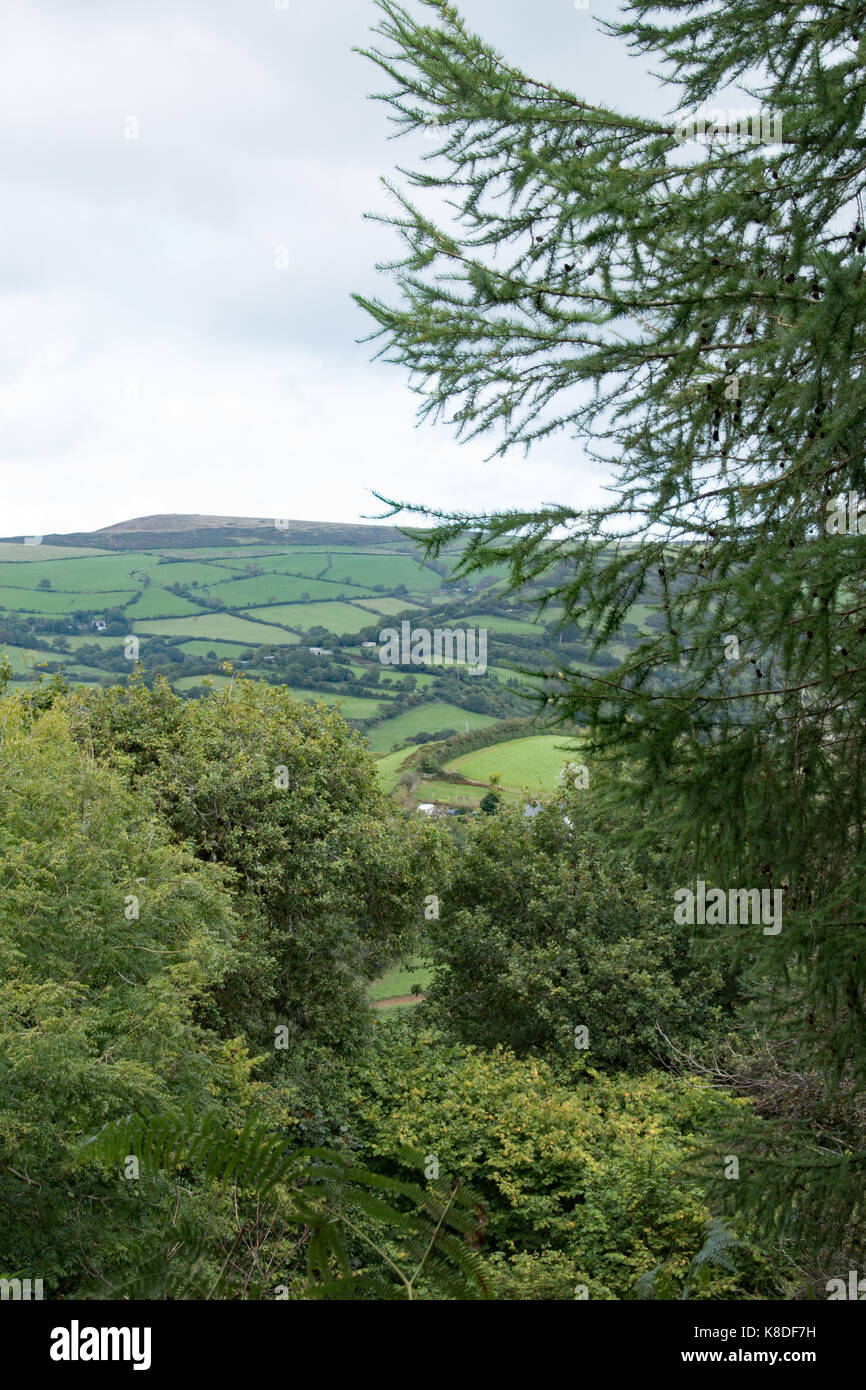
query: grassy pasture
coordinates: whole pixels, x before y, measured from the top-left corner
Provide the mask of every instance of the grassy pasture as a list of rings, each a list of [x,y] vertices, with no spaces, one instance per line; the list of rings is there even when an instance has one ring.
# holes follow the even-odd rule
[[[282,555],[288,548],[275,544],[268,544],[249,545],[242,543],[237,545],[208,547],[170,546],[157,546],[153,552],[168,559],[184,561],[208,560],[227,561],[230,565],[246,563],[249,558],[253,557],[257,559],[272,555]]]
[[[424,731],[434,733],[446,728],[452,728],[459,732],[465,731],[467,721],[470,729],[484,727],[496,722],[493,717],[464,710],[445,701],[433,701],[386,720],[368,731],[367,737],[374,752],[388,752],[395,742],[401,742],[411,735]]]
[[[84,547],[76,547],[54,546],[46,544],[37,546],[27,545],[22,542],[0,542],[0,562],[17,562],[21,561],[32,562],[36,556],[39,560],[64,559],[82,557],[91,557],[110,554],[111,552]]]
[[[80,610],[91,610],[97,613],[108,607],[122,607],[134,597],[135,590],[104,592],[80,591],[69,593],[46,590],[2,587],[0,591],[0,609],[16,613],[27,613],[49,615],[70,614]]]
[[[513,679],[530,688],[536,687],[540,678],[534,678],[508,668],[499,666],[488,666],[488,673],[497,677],[500,681],[505,682]]]
[[[95,633],[91,634],[68,635],[65,639],[69,646],[70,653],[74,653],[79,647],[94,644],[105,650],[110,649],[121,652],[123,644],[123,638],[116,636],[107,636]],[[52,637],[46,633],[46,640],[52,641]],[[65,654],[59,653],[60,657]]]
[[[213,688],[217,691],[223,690],[232,683],[232,678],[222,674],[215,674],[206,676],[200,675],[180,678],[171,682],[177,691],[187,691],[204,685],[205,681],[213,683]]]
[[[476,614],[451,621],[450,626],[455,627],[474,627],[482,630],[487,629],[494,632],[500,632],[538,635],[540,630],[539,625],[524,620],[488,614]]]
[[[573,741],[562,735],[538,735],[488,746],[463,755],[446,764],[447,770],[457,772],[474,781],[489,783],[490,777],[499,773],[504,788],[527,788],[531,791],[548,792],[555,791],[562,766],[568,762],[580,762],[579,751],[567,751],[563,746]]]
[[[236,608],[267,604],[273,601],[280,603],[297,603],[302,601],[302,595],[307,594],[310,600],[336,600],[345,592],[350,597],[357,596],[362,597],[369,593],[369,589],[361,587],[354,589],[349,585],[306,577],[283,574],[267,574],[259,576],[234,579],[211,591],[229,607]]]
[[[0,587],[7,585],[34,587],[43,579],[50,579],[53,589],[74,592],[98,592],[130,588],[134,590],[141,586],[136,576],[151,571],[157,564],[157,556],[139,552],[122,555],[90,555],[67,559],[34,559],[24,567],[20,562],[0,564]],[[27,547],[30,553],[39,555],[41,549]]]
[[[149,573],[153,584],[167,587],[175,583],[186,585],[196,584],[202,588],[211,589],[225,581],[238,577],[239,569],[224,563],[211,562],[173,561],[168,563],[161,563]]]
[[[396,786],[404,764],[415,748],[405,749],[406,748],[385,755],[377,759],[376,770],[382,790],[390,794]]]
[[[435,683],[435,677],[431,674],[416,668],[383,667],[382,682],[389,685],[400,686],[405,675],[415,676],[416,686],[420,689],[431,686]],[[386,674],[389,672],[397,674]]]
[[[377,596],[373,598],[360,598],[356,601],[359,606],[378,614],[388,616],[393,616],[406,611],[420,610],[421,605],[402,598],[395,598],[384,596]]]
[[[330,556],[327,551],[319,549],[313,551],[307,550],[263,556],[253,561],[248,561],[243,557],[245,563],[252,563],[274,574],[297,575],[312,578],[319,577],[330,578]]]
[[[61,655],[56,653],[49,653],[33,649],[9,646],[0,646],[0,655],[5,656],[8,660],[14,675],[27,675],[33,672],[39,663],[56,662],[63,659]]]
[[[375,715],[380,701],[362,697],[338,694],[331,692],[290,687],[285,687],[293,697],[303,701],[322,702],[339,709],[345,719],[368,719]]]
[[[332,567],[328,572],[328,578],[342,580],[348,577],[354,583],[363,587],[379,584],[392,588],[403,585],[409,590],[439,589],[442,583],[441,577],[428,567],[420,567],[416,558],[407,553],[376,553],[353,551],[336,552],[332,551]]]
[[[311,627],[322,626],[338,635],[355,633],[374,622],[374,616],[345,602],[333,601],[290,604],[243,610],[250,616],[259,616],[265,619],[279,622],[306,633]]]
[[[419,780],[413,791],[413,798],[415,805],[429,801],[439,805],[476,810],[489,788],[466,786],[432,778]],[[513,788],[500,787],[498,793],[504,802],[510,804],[523,802],[527,799],[523,793]]]
[[[143,591],[141,597],[127,607],[126,612],[131,619],[144,619],[191,615],[201,613],[201,607],[168,590],[152,585]]]
[[[180,644],[180,649],[189,654],[205,659],[211,651],[215,652],[218,659],[232,660],[240,656],[242,652],[250,648],[250,644],[206,639],[194,639]]]
[[[299,641],[298,637],[280,628],[262,623],[251,622],[244,618],[220,612],[210,612],[199,616],[134,623],[134,631],[140,634],[186,637],[212,637],[243,642],[245,646],[274,645],[290,645]]]
[[[409,994],[416,983],[425,991],[432,979],[432,967],[424,961],[404,965],[402,963],[392,966],[370,984],[367,993],[371,1001]]]

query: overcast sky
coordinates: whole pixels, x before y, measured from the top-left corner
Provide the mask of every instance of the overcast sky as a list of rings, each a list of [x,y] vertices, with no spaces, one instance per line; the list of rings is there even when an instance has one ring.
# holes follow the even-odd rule
[[[88,530],[140,515],[179,512],[354,521],[378,509],[370,489],[435,505],[470,509],[585,500],[600,493],[577,445],[563,438],[491,463],[483,440],[459,446],[447,426],[416,425],[417,402],[399,368],[370,361],[369,321],[350,299],[351,291],[388,293],[388,282],[373,269],[392,249],[388,234],[362,216],[388,206],[379,178],[412,159],[411,141],[393,141],[385,107],[366,98],[381,86],[378,70],[351,49],[368,43],[377,10],[368,0],[203,0],[5,0],[0,11],[0,454],[0,535]],[[661,114],[670,104],[644,66],[598,32],[596,18],[616,12],[612,0],[591,0],[587,11],[566,0],[464,0],[460,7],[472,26],[526,71],[612,105]],[[287,247],[287,269],[275,267],[275,247]]]

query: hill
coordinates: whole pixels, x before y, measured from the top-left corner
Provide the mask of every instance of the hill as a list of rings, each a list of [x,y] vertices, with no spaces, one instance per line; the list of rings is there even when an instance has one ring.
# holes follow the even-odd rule
[[[289,687],[297,697],[336,704],[379,756],[487,727],[500,720],[538,715],[531,698],[553,688],[558,668],[592,670],[616,663],[621,645],[595,655],[582,647],[577,629],[561,629],[559,612],[549,610],[539,619],[530,586],[518,596],[505,594],[504,571],[455,578],[459,548],[424,564],[415,538],[389,526],[217,516],[168,514],[132,518],[92,532],[0,540],[0,640],[17,684],[60,672],[71,684],[123,683],[139,660],[148,683],[161,675],[186,699],[242,674]],[[418,665],[405,644],[389,656],[383,630],[470,633],[486,649],[473,674],[457,649],[417,650]],[[652,625],[655,615],[646,604],[634,611],[633,641]]]
[[[217,543],[251,544],[258,541],[279,545],[283,544],[326,543],[338,545],[401,543],[404,539],[396,528],[388,526],[266,518],[225,517],[194,514],[159,514],[125,520],[91,532],[45,535],[41,542],[53,546],[92,547],[110,549],[137,549],[143,546],[158,546],[166,541],[191,547],[210,546]],[[26,537],[2,538],[8,541],[24,542]]]

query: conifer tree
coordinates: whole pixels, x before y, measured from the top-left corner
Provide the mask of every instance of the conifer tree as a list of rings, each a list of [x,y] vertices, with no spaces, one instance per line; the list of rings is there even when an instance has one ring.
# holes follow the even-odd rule
[[[596,651],[618,634],[636,603],[653,605],[658,621],[615,668],[591,676],[568,670],[546,705],[550,718],[587,724],[587,759],[628,761],[625,796],[656,810],[680,848],[684,884],[784,890],[783,927],[773,936],[756,924],[717,926],[715,950],[747,954],[758,994],[774,1004],[770,1022],[798,1068],[813,1068],[850,1098],[861,1094],[866,1071],[866,855],[863,842],[866,691],[866,601],[862,589],[866,497],[864,355],[866,5],[746,0],[734,7],[684,0],[633,0],[605,31],[648,60],[670,86],[670,119],[622,114],[521,72],[470,31],[453,6],[428,0],[416,11],[380,0],[376,44],[365,51],[391,84],[382,96],[402,134],[429,134],[415,165],[390,186],[397,212],[380,218],[402,238],[403,253],[384,269],[394,287],[390,299],[357,298],[373,317],[381,356],[406,368],[423,399],[418,416],[453,423],[458,439],[489,437],[495,456],[566,432],[609,476],[610,503],[583,508],[572,498],[536,510],[473,514],[432,512],[420,499],[383,502],[429,518],[424,541],[431,556],[461,536],[464,573],[507,560],[513,587],[535,582]],[[793,1126],[772,1170],[750,1186],[775,1222],[843,1248],[862,1213],[864,1138],[807,1132],[803,1153]],[[751,122],[716,108],[732,98],[757,114]]]

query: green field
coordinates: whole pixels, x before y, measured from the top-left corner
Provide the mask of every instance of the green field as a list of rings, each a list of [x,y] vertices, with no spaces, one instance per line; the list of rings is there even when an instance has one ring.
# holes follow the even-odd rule
[[[487,629],[495,632],[499,631],[509,633],[539,635],[539,626],[523,619],[518,619],[489,614],[477,614],[455,620],[455,625],[466,627],[474,627],[482,630]]]
[[[332,564],[328,574],[329,579],[348,580],[357,585],[366,586],[380,584],[390,589],[403,585],[410,591],[420,591],[440,588],[443,581],[439,575],[427,567],[421,568],[416,560],[408,554],[390,553],[373,554],[368,552],[347,551],[342,553],[334,551],[332,555]]]
[[[189,654],[206,660],[209,652],[214,652],[219,660],[233,660],[237,658],[245,651],[250,649],[250,644],[237,643],[202,638],[184,642],[179,645],[179,649]]]
[[[123,645],[123,638],[116,636],[108,636],[94,632],[92,634],[68,635],[65,639],[72,653],[80,647],[86,645],[96,645],[104,650],[113,649],[117,651],[122,651]],[[50,634],[46,634],[46,640],[50,641],[54,640]]]
[[[93,667],[78,665],[73,663],[64,665],[63,672],[67,679],[74,683],[120,683],[122,678],[116,674],[112,674]]]
[[[560,771],[564,763],[580,761],[578,750],[568,751],[563,746],[573,741],[561,735],[539,735],[488,746],[461,756],[446,764],[446,770],[456,772],[473,781],[488,783],[491,776],[499,774],[504,788],[526,788],[531,791],[552,792],[557,786]]]
[[[393,598],[382,596],[378,596],[374,598],[359,598],[357,602],[359,606],[373,613],[388,616],[393,616],[411,610],[420,610],[420,605],[405,598]]]
[[[335,601],[290,604],[244,611],[279,622],[303,632],[315,626],[320,626],[338,635],[358,633],[361,629],[375,624],[376,617],[347,603]]]
[[[49,653],[33,649],[8,646],[0,646],[0,654],[6,658],[14,674],[19,675],[30,675],[39,663],[50,662],[54,663],[63,659],[62,655],[55,653]]]
[[[205,682],[212,683],[214,690],[221,690],[232,684],[232,678],[223,674],[204,675],[179,678],[171,683],[179,691],[187,691],[201,686],[206,688]]]
[[[435,684],[435,676],[415,668],[383,667],[381,679],[382,684],[398,688],[402,686],[402,682],[405,675],[414,675],[417,689],[422,690]]]
[[[136,622],[133,629],[137,634],[188,637],[205,636],[245,642],[245,646],[272,645],[290,645],[299,641],[298,637],[279,628],[261,623],[250,622],[243,618],[220,612],[215,612],[193,617],[141,622]]]
[[[168,587],[176,583],[183,585],[192,585],[209,590],[224,581],[229,581],[244,574],[239,565],[232,566],[227,562],[218,563],[214,562],[173,561],[167,562],[161,561],[150,573],[152,582],[162,587]]]
[[[277,555],[264,556],[252,562],[244,560],[246,564],[252,564],[274,574],[296,575],[313,578],[331,578],[331,566],[329,553],[323,550],[313,550],[307,548],[303,550],[297,549]]]
[[[444,728],[451,728],[458,732],[465,731],[467,722],[470,729],[484,727],[496,721],[493,717],[468,711],[443,701],[433,701],[387,720],[369,731],[367,737],[374,752],[385,752],[390,750],[393,744],[403,742],[408,736],[422,732],[436,733]]]
[[[170,591],[152,585],[143,591],[141,597],[127,607],[126,613],[132,620],[179,616],[202,613],[201,607]]]
[[[377,712],[380,701],[356,696],[336,694],[325,691],[286,687],[294,698],[306,701],[323,702],[339,709],[346,719],[368,719],[374,716]]]
[[[458,783],[451,783],[441,779],[432,778],[419,780],[412,794],[415,805],[428,802],[460,809],[476,810],[489,789],[485,787],[466,786]],[[499,787],[498,794],[505,804],[523,803],[527,799],[524,793],[513,788]]]
[[[283,555],[287,548],[262,544],[257,545],[240,542],[233,545],[224,545],[216,547],[198,547],[161,545],[152,549],[161,557],[180,560],[227,560],[232,566],[246,563],[252,558],[259,562],[265,557]]]
[[[229,607],[237,608],[276,603],[288,604],[306,602],[302,595],[307,595],[310,600],[337,600],[344,595],[361,597],[369,594],[369,588],[361,587],[355,589],[350,585],[305,577],[282,574],[267,574],[259,576],[238,578],[222,584],[212,592]]]
[[[432,979],[432,966],[424,961],[419,961],[406,965],[398,964],[390,968],[370,984],[367,991],[368,997],[373,1002],[383,999],[410,994],[414,985],[418,984],[425,991]]]
[[[20,563],[0,564],[0,585],[23,585],[35,587],[43,579],[49,579],[53,589],[76,593],[98,592],[131,588],[133,592],[140,586],[138,575],[151,571],[158,564],[158,557],[144,553],[130,553],[126,555],[94,555],[68,559],[34,560],[23,569]]]
[[[400,749],[377,759],[376,768],[382,790],[390,794],[396,787],[403,765],[414,750],[414,749]]]
[[[488,673],[495,676],[501,681],[506,683],[510,680],[515,680],[519,683],[528,687],[535,687],[540,677],[528,676],[505,667],[497,666],[488,666]]]
[[[111,552],[91,548],[55,546],[45,544],[37,546],[27,545],[21,542],[0,542],[0,562],[32,562],[36,559],[42,560],[75,558],[79,556],[92,557]]]
[[[104,592],[79,591],[70,593],[48,590],[2,587],[0,591],[0,609],[18,613],[70,614],[80,610],[100,613],[104,608],[122,607],[134,597],[135,590]]]

